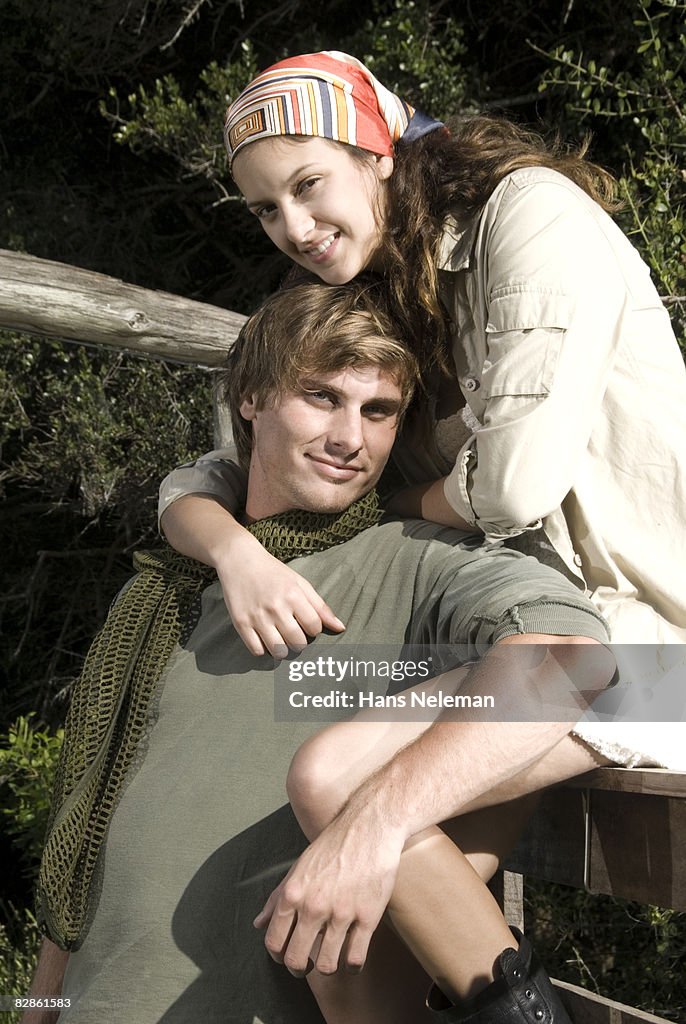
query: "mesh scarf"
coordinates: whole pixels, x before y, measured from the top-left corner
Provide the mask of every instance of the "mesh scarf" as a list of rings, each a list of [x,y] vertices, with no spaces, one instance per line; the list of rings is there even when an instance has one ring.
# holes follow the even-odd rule
[[[38,915],[53,940],[64,949],[77,949],[94,908],[89,900],[97,873],[99,854],[127,772],[140,754],[139,748],[151,727],[157,686],[175,646],[197,621],[202,590],[216,577],[212,569],[168,550],[138,553],[133,556],[137,574],[112,609],[103,628],[91,646],[81,674],[74,687],[53,794],[51,814],[39,876],[37,896]],[[283,561],[341,544],[378,522],[383,512],[374,491],[339,514],[291,512],[253,523],[249,528],[271,554]]]

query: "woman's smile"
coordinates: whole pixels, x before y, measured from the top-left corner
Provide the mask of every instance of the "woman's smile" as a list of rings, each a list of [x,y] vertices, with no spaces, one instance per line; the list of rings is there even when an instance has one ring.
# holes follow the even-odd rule
[[[329,235],[320,242],[315,244],[308,244],[307,247],[301,250],[301,254],[311,259],[316,262],[320,262],[322,257],[324,257],[328,254],[333,258],[334,252],[328,253],[334,247],[336,242],[340,236],[340,232],[334,232]]]
[[[266,233],[277,247],[297,263],[315,272],[328,284],[346,283],[370,266],[381,244],[383,207],[383,183],[393,171],[393,158],[369,156],[369,160],[356,158],[350,147],[319,138],[279,137],[260,140],[243,149],[234,160],[233,174],[250,210],[258,217]]]

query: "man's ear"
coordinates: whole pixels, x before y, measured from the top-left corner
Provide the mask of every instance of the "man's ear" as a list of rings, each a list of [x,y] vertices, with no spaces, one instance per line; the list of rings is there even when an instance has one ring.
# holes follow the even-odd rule
[[[258,402],[255,393],[248,396],[246,396],[240,401],[239,410],[240,414],[245,420],[250,421],[254,420],[256,415]]]

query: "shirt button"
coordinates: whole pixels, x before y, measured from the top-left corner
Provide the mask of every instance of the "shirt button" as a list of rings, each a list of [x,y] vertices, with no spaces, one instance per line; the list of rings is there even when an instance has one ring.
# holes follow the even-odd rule
[[[463,386],[467,391],[472,392],[476,391],[480,386],[480,382],[476,377],[472,376],[466,376],[463,381]]]
[[[575,553],[573,558],[574,564],[578,567],[582,567],[582,560],[581,556],[577,553]]]

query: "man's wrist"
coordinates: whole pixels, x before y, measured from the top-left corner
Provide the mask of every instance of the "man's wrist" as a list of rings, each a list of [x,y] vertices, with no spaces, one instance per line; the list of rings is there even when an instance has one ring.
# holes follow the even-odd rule
[[[378,840],[401,849],[412,832],[406,812],[407,806],[405,801],[396,801],[394,797],[399,788],[387,782],[386,775],[395,768],[392,761],[362,784],[349,798],[339,816],[350,831],[364,831],[368,834],[376,832]]]

